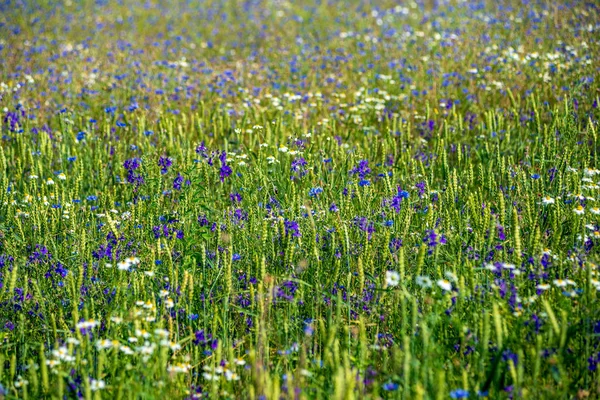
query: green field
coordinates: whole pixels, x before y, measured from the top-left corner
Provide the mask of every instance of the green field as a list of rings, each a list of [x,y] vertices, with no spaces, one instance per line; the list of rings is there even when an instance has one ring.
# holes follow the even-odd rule
[[[0,399],[476,399],[600,399],[600,250],[600,165],[597,138],[600,128],[600,4],[593,1],[329,1],[319,0],[59,1],[0,0]]]

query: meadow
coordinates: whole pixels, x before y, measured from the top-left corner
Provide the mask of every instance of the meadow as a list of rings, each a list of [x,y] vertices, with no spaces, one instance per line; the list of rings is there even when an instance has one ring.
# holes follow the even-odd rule
[[[0,399],[52,399],[588,399],[600,398],[600,259],[600,169],[597,140],[600,114],[600,4],[593,1],[420,1],[323,0],[55,1],[1,0],[0,17]]]

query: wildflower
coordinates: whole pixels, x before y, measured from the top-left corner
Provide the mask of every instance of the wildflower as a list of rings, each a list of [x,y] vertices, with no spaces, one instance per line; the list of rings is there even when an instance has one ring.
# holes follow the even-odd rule
[[[105,382],[102,380],[100,380],[92,379],[90,385],[91,390],[93,391],[97,391],[105,388]]]
[[[387,271],[386,274],[386,285],[389,286],[393,287],[398,285],[400,281],[400,275],[398,272],[394,271]]]
[[[168,372],[177,373],[185,373],[189,371],[191,367],[192,366],[188,363],[177,363],[179,364],[171,365],[167,368]]]
[[[445,279],[441,279],[436,282],[437,284],[442,290],[446,291],[450,291],[452,290],[452,286],[451,282]]]
[[[174,301],[170,298],[165,301],[165,307],[168,309],[170,309],[174,307]]]
[[[553,281],[554,285],[560,288],[566,287],[568,284],[566,280],[561,279],[557,279]]]
[[[350,169],[350,174],[355,175],[357,174],[362,180],[371,172],[371,170],[368,165],[368,160],[360,160],[358,164],[351,170]]]
[[[386,391],[394,391],[398,389],[399,385],[398,383],[392,382],[387,382],[381,387]]]
[[[24,380],[20,374],[17,378],[17,379],[14,384],[14,385],[16,388],[20,388],[24,386],[28,385],[29,382],[25,379]]]
[[[50,178],[48,178],[46,182],[46,185],[53,185],[56,183]]]
[[[76,328],[79,330],[86,330],[86,331],[94,328],[98,326],[99,326],[99,322],[92,319],[91,319],[87,321],[82,321],[78,323],[77,322]]]
[[[127,355],[132,355],[136,353],[129,347],[125,345],[121,345],[119,348],[119,350],[123,353]],[[137,338],[135,338],[136,340],[137,342]]]
[[[183,176],[182,176],[179,172],[177,176],[174,180],[172,185],[173,189],[180,191],[182,188],[182,187],[184,180]],[[167,193],[166,191],[165,193]]]
[[[312,197],[317,197],[321,192],[322,194],[323,190],[321,187],[314,187],[316,188],[311,188],[309,191],[309,196]]]
[[[415,281],[417,285],[423,288],[431,288],[432,286],[432,282],[430,278],[426,276],[417,276]]]
[[[300,232],[298,223],[296,221],[286,220],[284,223],[285,231],[286,235],[290,234],[294,237],[301,237],[301,233]]]
[[[236,381],[240,379],[239,375],[229,370],[226,370],[224,375],[227,381]]]
[[[451,392],[450,393],[450,397],[453,399],[460,399],[467,398],[469,397],[469,393],[467,390],[461,389],[457,389]]]
[[[600,215],[600,208],[598,207],[592,207],[590,210],[591,213],[595,215]]]
[[[544,205],[548,205],[553,204],[555,203],[555,199],[551,197],[547,196],[545,196],[542,200],[542,204]]]
[[[227,155],[225,151],[224,151],[220,154],[219,159],[221,163],[220,174],[220,178],[221,182],[224,182],[225,178],[229,177],[231,175],[232,171],[231,166],[230,168],[227,164]]]
[[[219,375],[213,374],[206,372],[204,372],[203,375],[204,379],[205,379],[208,381],[217,381],[220,379]]]
[[[438,246],[436,245],[442,244],[440,245],[446,244],[446,238],[444,235],[437,233],[434,229],[426,231],[426,235],[423,240],[423,241],[427,243],[428,246],[432,248]]]
[[[140,263],[140,259],[136,257],[128,257],[127,259],[126,257],[126,262],[127,262],[132,265],[138,265]]]
[[[168,338],[169,335],[169,331],[165,329],[155,329],[154,334],[159,337],[165,339],[163,338]]]
[[[578,215],[583,215],[585,211],[583,207],[580,205],[578,205],[573,211]]]
[[[129,262],[125,261],[121,261],[117,264],[117,268],[122,271],[129,271],[131,265]]]
[[[545,291],[549,289],[550,289],[551,286],[548,284],[538,284],[535,288],[541,291]]]
[[[161,174],[165,175],[168,171],[169,167],[171,167],[173,163],[171,157],[161,156],[158,161],[158,166],[162,167],[161,168]]]
[[[98,350],[109,349],[113,347],[113,342],[110,340],[105,339],[101,339],[96,342],[96,347]]]

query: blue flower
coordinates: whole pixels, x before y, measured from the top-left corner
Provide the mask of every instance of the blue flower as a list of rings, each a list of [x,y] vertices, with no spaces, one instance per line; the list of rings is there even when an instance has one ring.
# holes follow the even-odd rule
[[[393,391],[397,390],[399,386],[398,383],[391,382],[387,382],[381,387],[386,391]]]
[[[458,399],[467,398],[469,397],[469,393],[467,390],[461,389],[457,389],[451,392],[450,393],[450,397],[453,399]]]
[[[363,179],[359,181],[359,186],[363,187],[366,186],[370,186],[370,181],[366,179]]]
[[[312,197],[317,197],[321,192],[322,194],[323,190],[321,187],[314,187],[316,188],[311,188],[309,191],[309,196]]]

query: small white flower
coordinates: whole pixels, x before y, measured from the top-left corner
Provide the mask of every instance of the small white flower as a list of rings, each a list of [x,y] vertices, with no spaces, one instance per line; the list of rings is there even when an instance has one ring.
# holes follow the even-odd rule
[[[105,383],[103,380],[99,380],[93,379],[91,381],[90,387],[92,391],[97,391],[105,388]]]
[[[600,215],[600,208],[598,207],[592,207],[590,210],[591,213],[595,215]]]
[[[164,339],[167,338],[168,338],[169,334],[168,330],[164,329],[155,329],[154,334],[159,337]]]
[[[236,381],[240,379],[239,375],[236,374],[236,373],[229,370],[226,370],[225,373],[225,377],[227,381]]]
[[[583,215],[585,211],[585,209],[580,205],[579,205],[572,211],[578,215]]]
[[[283,146],[279,148],[279,151],[284,153],[288,152],[289,149],[287,147]]]
[[[545,196],[542,200],[542,204],[545,205],[553,204],[555,203],[555,199],[551,197],[547,196]]]
[[[140,263],[140,259],[136,257],[129,257],[125,260],[128,262],[132,265],[136,265]]]
[[[66,178],[67,178],[65,174],[61,172],[61,174],[60,172],[57,176],[57,178],[60,180],[66,180]]]
[[[206,372],[203,374],[204,379],[208,381],[215,381],[219,380],[220,377],[217,375]]]
[[[432,282],[430,278],[426,276],[417,276],[415,281],[417,285],[423,288],[431,288],[432,286]]]
[[[171,365],[167,368],[168,372],[177,373],[184,373],[188,372],[191,367],[191,365],[187,363],[180,363],[172,365]]]
[[[450,291],[452,290],[452,286],[451,282],[445,279],[441,279],[436,282],[438,286],[442,289],[446,291]]]
[[[386,274],[386,282],[387,286],[389,286],[393,287],[398,285],[400,281],[400,276],[398,272],[394,271],[387,271]]]
[[[545,291],[549,289],[550,289],[551,286],[548,284],[539,284],[535,287],[539,290]]]
[[[46,182],[47,185],[53,185],[56,183],[50,178],[48,178]]]
[[[590,169],[588,168],[584,170],[584,174],[587,176],[592,176],[596,175],[600,173],[600,170],[594,169]]]
[[[557,279],[553,281],[554,285],[560,288],[566,287],[568,284],[569,283],[565,280],[561,279]]]
[[[28,385],[29,382],[25,379],[24,379],[19,375],[17,379],[14,384],[15,387],[18,388]]]
[[[117,265],[118,269],[123,271],[127,271],[129,270],[131,265],[129,262],[125,261],[120,261]]]

